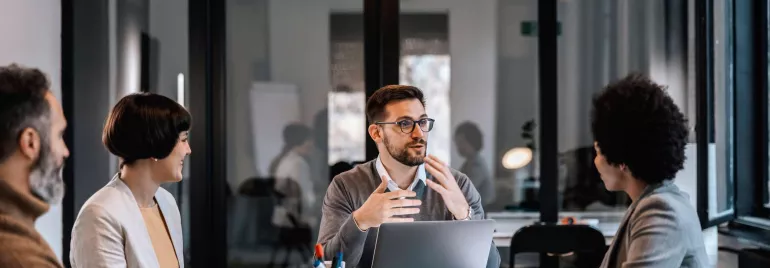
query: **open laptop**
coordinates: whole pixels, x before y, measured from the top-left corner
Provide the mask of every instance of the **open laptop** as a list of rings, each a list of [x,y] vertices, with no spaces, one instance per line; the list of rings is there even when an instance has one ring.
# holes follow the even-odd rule
[[[406,268],[418,267],[467,268],[482,268],[486,266],[491,247],[494,224],[494,220],[481,220],[477,221],[428,221],[405,223],[387,223],[380,226],[376,242],[372,264],[372,268],[391,268],[395,267]]]

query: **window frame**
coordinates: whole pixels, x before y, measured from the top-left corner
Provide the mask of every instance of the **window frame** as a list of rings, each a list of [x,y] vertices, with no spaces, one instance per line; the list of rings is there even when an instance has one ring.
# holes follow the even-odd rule
[[[733,199],[733,207],[724,211],[717,211],[715,215],[710,213],[709,200],[718,196],[710,196],[709,186],[709,148],[710,144],[716,142],[715,135],[715,77],[714,72],[715,62],[714,35],[715,23],[726,23],[713,21],[715,9],[713,0],[706,0],[702,1],[694,1],[695,14],[694,18],[695,38],[695,77],[696,111],[695,125],[697,156],[697,191],[696,208],[701,226],[703,230],[736,219],[736,212],[735,191],[728,198]],[[736,69],[728,67],[730,63],[735,63],[735,0],[725,0],[727,5],[731,6],[733,13],[733,23],[727,26],[726,32],[732,31],[732,35],[727,35],[732,43],[731,52],[726,55],[724,72],[729,72],[728,77],[733,77],[729,86],[732,87],[732,115],[734,120],[727,120],[733,128],[733,136],[729,137],[733,147],[732,154],[728,156],[733,163],[737,161],[736,147],[737,136],[735,106],[737,86]],[[736,164],[729,172],[727,179],[732,179],[734,191],[737,177],[736,171],[738,168]]]
[[[734,1],[734,21],[733,28],[734,32],[735,86],[735,112],[736,172],[734,193],[735,215],[736,219],[730,223],[730,229],[742,229],[759,231],[763,229],[770,230],[770,224],[766,225],[750,220],[757,217],[767,219],[770,214],[770,208],[766,207],[767,187],[767,181],[770,174],[770,148],[768,144],[770,132],[768,121],[768,78],[768,12],[768,5],[766,1],[760,0]]]

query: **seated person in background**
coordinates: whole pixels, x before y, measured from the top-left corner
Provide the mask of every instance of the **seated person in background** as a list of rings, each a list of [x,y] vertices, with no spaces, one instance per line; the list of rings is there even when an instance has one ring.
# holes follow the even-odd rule
[[[687,121],[674,102],[664,91],[665,87],[655,83],[645,76],[633,74],[608,86],[593,100],[592,129],[597,155],[594,161],[606,188],[611,191],[624,191],[632,200],[613,241],[606,254],[601,267],[705,267],[709,265],[698,217],[687,195],[671,182],[683,165],[685,155],[684,151],[688,136]]]
[[[477,125],[471,122],[467,121],[462,123],[456,128],[454,140],[459,154],[466,159],[459,171],[466,174],[480,194],[484,206],[494,203],[495,199],[495,188],[494,181],[488,169],[485,161],[480,154],[483,144],[483,135]]]
[[[484,213],[479,195],[467,176],[448,167],[444,163],[432,156],[426,157],[428,133],[433,128],[433,120],[426,115],[423,94],[417,87],[394,85],[384,87],[376,91],[367,102],[366,112],[369,123],[368,133],[377,145],[379,156],[376,160],[361,164],[335,177],[329,187],[323,205],[319,243],[323,245],[326,256],[333,256],[340,251],[344,251],[344,260],[348,267],[370,267],[378,228],[382,223],[397,222],[450,220],[480,220],[484,218]],[[487,267],[499,267],[500,259],[497,250],[492,243]],[[427,254],[432,249],[425,249]],[[426,171],[433,176],[428,177]]]
[[[272,221],[275,226],[289,228],[303,226],[307,227],[316,226],[318,212],[321,206],[317,207],[313,181],[311,177],[311,167],[307,160],[313,149],[311,130],[306,126],[295,122],[286,126],[283,131],[284,147],[282,151],[272,162],[270,166],[270,173],[275,179],[275,190],[285,196],[275,208]]]

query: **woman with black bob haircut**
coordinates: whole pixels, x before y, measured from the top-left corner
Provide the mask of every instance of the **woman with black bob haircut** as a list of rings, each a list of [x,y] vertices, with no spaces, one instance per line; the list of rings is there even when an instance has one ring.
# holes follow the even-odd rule
[[[120,159],[120,170],[106,186],[94,194],[83,206],[73,227],[70,258],[72,267],[183,267],[183,241],[180,214],[173,196],[159,185],[181,181],[184,159],[192,152],[187,141],[192,120],[189,112],[175,101],[160,95],[148,93],[139,93],[126,96],[115,105],[107,119],[103,131],[102,140],[106,148]]]
[[[687,120],[666,92],[664,87],[639,74],[632,74],[609,85],[594,98],[591,124],[597,155],[594,162],[608,191],[623,191],[629,195],[632,202],[600,267],[709,267],[698,216],[690,203],[689,196],[672,183],[677,172],[682,169],[685,158],[684,152],[688,137]]]

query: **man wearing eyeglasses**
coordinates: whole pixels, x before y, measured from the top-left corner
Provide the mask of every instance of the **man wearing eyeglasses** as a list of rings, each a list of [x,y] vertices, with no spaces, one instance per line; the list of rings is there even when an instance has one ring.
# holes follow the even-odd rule
[[[480,195],[466,175],[450,168],[438,158],[427,155],[428,134],[432,129],[435,121],[426,115],[424,94],[414,86],[392,85],[377,90],[367,101],[366,113],[369,124],[368,133],[377,145],[379,155],[377,159],[360,165],[335,177],[328,189],[323,204],[319,241],[324,246],[325,256],[333,256],[340,251],[344,251],[344,260],[348,267],[370,267],[378,228],[382,223],[397,222],[453,220],[482,220],[484,216]],[[487,267],[499,267],[500,259],[498,251],[492,244]]]

